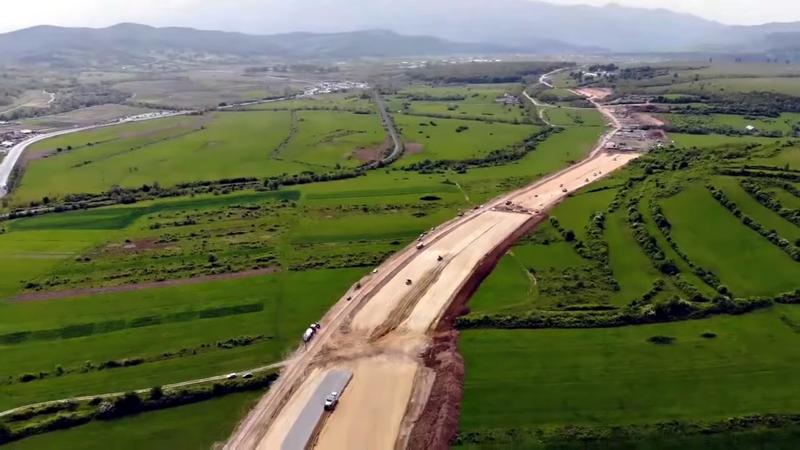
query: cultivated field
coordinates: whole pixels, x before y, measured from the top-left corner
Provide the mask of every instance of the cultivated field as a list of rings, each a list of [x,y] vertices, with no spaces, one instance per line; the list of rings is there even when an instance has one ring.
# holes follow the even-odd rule
[[[726,113],[702,114],[673,110],[663,115],[672,145],[652,152],[611,178],[576,193],[552,211],[550,221],[517,243],[501,260],[469,302],[470,313],[457,321],[467,371],[457,448],[608,448],[625,445],[635,448],[792,448],[799,431],[793,418],[798,409],[788,393],[798,388],[784,381],[794,369],[798,325],[797,290],[800,286],[800,226],[796,166],[800,150],[795,140],[797,113],[754,115]],[[745,133],[745,125],[753,125],[757,131]],[[667,92],[682,92],[678,83]],[[659,81],[645,77],[639,84]]]

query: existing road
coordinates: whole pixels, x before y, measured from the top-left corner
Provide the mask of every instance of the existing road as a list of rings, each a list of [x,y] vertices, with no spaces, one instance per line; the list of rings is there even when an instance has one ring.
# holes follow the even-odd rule
[[[374,94],[376,104],[379,110],[381,117],[381,119],[392,140],[393,146],[392,153],[381,160],[381,163],[388,164],[394,161],[400,157],[404,150],[403,144],[395,125],[394,121],[382,96],[376,91]]]
[[[74,397],[61,399],[42,402],[26,405],[0,412],[0,418],[24,409],[62,403],[68,401],[88,401],[97,398],[103,398],[116,397],[124,394],[130,391],[126,391]],[[190,380],[162,386],[163,390],[171,390],[213,382],[226,380],[229,374],[227,374],[192,380]],[[252,369],[240,371],[239,373],[258,373],[283,367],[288,361],[280,362]],[[133,391],[140,394],[149,392],[151,388],[144,388]]]
[[[323,423],[314,448],[339,450],[356,448],[387,449],[405,441],[428,397],[435,374],[425,366],[420,356],[431,344],[431,333],[452,301],[475,279],[484,274],[513,242],[545,218],[546,212],[569,194],[603,177],[639,156],[635,153],[607,153],[602,148],[619,127],[612,111],[591,98],[604,114],[611,117],[615,128],[601,139],[597,146],[585,160],[522,189],[503,196],[439,227],[424,237],[424,248],[408,247],[380,266],[377,273],[364,279],[347,293],[322,320],[322,330],[306,349],[299,350],[273,387],[237,429],[224,448],[269,450],[279,448],[309,402],[320,402],[312,396],[324,375],[335,371],[351,371],[354,377],[341,399],[340,408]]]
[[[286,438],[280,446],[281,450],[305,450],[308,443],[314,438],[324,414],[325,414],[323,399],[333,392],[340,394],[343,392],[352,378],[353,374],[348,371],[331,371],[326,374],[325,378],[321,380],[314,391],[289,432]]]
[[[545,108],[553,106],[543,103],[539,102],[535,97],[530,96],[526,90],[523,90],[523,94],[528,100],[532,102],[537,109],[540,120],[544,123],[549,126],[554,126],[548,119],[545,113]]]
[[[8,193],[7,188],[8,182],[19,159],[27,147],[38,142],[55,137],[119,124],[120,122],[109,123],[57,131],[36,136],[21,142],[14,146],[0,163],[0,198],[5,197]],[[156,116],[150,116],[141,118],[125,119],[121,122],[135,122],[151,120],[174,116],[187,114],[192,111],[179,111],[181,112],[167,113]]]

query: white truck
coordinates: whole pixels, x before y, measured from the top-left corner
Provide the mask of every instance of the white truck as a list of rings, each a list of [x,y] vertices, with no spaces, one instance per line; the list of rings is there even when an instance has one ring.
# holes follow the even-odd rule
[[[314,337],[317,332],[321,327],[322,326],[318,323],[312,323],[307,329],[304,333],[303,336],[303,341],[304,343],[308,343]]]

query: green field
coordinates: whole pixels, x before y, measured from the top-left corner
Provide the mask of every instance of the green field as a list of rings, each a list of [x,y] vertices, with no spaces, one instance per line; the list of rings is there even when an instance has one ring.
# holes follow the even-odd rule
[[[628,225],[623,213],[616,212],[608,216],[605,236],[608,241],[609,248],[611,269],[620,286],[620,291],[615,293],[612,302],[620,305],[624,305],[635,299],[640,297],[652,287],[653,283],[662,276],[652,265],[645,254],[640,249]]]
[[[492,151],[509,146],[521,144],[525,139],[535,134],[541,128],[531,125],[520,125],[463,120],[420,117],[403,114],[397,115],[395,119],[405,142],[421,146],[420,151],[414,151],[403,158],[404,163],[418,162],[426,159],[435,160],[439,159],[450,160],[477,158],[485,155]]]
[[[344,94],[330,94],[321,96],[307,97],[289,100],[275,101],[252,105],[245,107],[246,110],[306,110],[325,109],[374,111],[374,105],[369,98],[364,98],[360,95]]]
[[[341,269],[286,273],[243,279],[58,300],[3,305],[3,342],[0,346],[4,355],[2,378],[9,377],[14,383],[5,387],[0,395],[0,409],[73,396],[144,388],[257,367],[280,361],[287,350],[297,345],[300,334],[312,322],[320,317],[364,272],[357,269]],[[156,358],[164,352],[175,353],[175,357],[117,369],[82,371],[88,360],[98,367],[103,361],[139,358]],[[239,336],[265,336],[252,345],[229,349],[217,348],[215,343]],[[49,372],[44,379],[21,383],[16,380],[21,374]],[[9,338],[13,334],[27,331],[40,333],[21,340]],[[58,364],[68,372],[58,377],[53,373]],[[241,307],[247,305],[258,305],[258,309],[250,310]]]
[[[739,222],[734,216],[715,201],[703,186],[694,186],[662,203],[666,215],[673,225],[672,233],[679,246],[702,266],[710,269],[719,275],[722,281],[740,296],[769,295],[795,289],[800,278],[800,267],[784,253],[765,239]],[[697,220],[692,211],[703,211],[702,220]]]
[[[356,157],[356,150],[380,148],[386,139],[385,132],[377,115],[354,114],[332,111],[302,111],[297,113],[297,132],[284,148],[275,153],[275,157],[283,160],[330,168],[337,165],[348,166],[357,166],[363,162]],[[378,151],[378,159],[383,155]]]
[[[800,80],[795,77],[748,77],[744,78],[728,77],[722,78],[706,78],[696,82],[692,81],[670,85],[668,91],[673,92],[692,93],[697,94],[713,92],[773,92],[782,94],[795,96],[800,95]],[[649,89],[653,93],[665,91],[667,89],[660,86]]]
[[[600,112],[594,109],[576,108],[555,108],[546,108],[544,113],[548,119],[553,125],[566,127],[573,126],[589,126],[606,127],[606,119]]]
[[[736,203],[743,213],[749,216],[769,230],[776,230],[780,236],[793,242],[797,241],[800,237],[800,228],[776,214],[774,212],[760,204],[745,191],[734,178],[720,177],[711,181],[715,186],[723,190],[730,200]]]
[[[560,225],[544,224],[507,254],[470,300],[470,314],[457,322],[463,328],[459,345],[466,362],[466,377],[457,449],[619,448],[666,449],[795,448],[799,430],[790,425],[728,427],[728,417],[764,414],[796,414],[800,407],[790,393],[798,387],[784,381],[796,369],[799,314],[796,306],[773,304],[765,311],[654,325],[640,325],[597,328],[604,318],[619,318],[682,303],[701,310],[727,286],[734,297],[772,296],[799,288],[800,267],[786,252],[748,227],[710,196],[706,183],[721,188],[746,216],[791,241],[797,239],[800,228],[757,202],[738,185],[748,176],[719,176],[716,171],[746,166],[769,173],[756,178],[784,207],[797,208],[797,196],[777,186],[795,176],[797,147],[784,139],[796,131],[798,115],[786,113],[774,118],[730,114],[665,116],[678,126],[737,130],[751,124],[763,132],[780,132],[784,138],[669,133],[676,145],[649,154],[601,185],[612,189],[578,193],[552,211]],[[670,73],[660,79],[619,80],[622,93],[663,92],[673,96],[683,92]],[[735,70],[763,70],[778,75],[774,68],[713,68],[677,71],[679,80],[697,75],[712,83],[720,76],[751,76]],[[550,119],[568,129],[579,120],[565,113],[576,110],[548,108]],[[617,195],[617,203],[605,216],[601,234],[587,228],[592,212],[606,210]],[[567,241],[564,232],[574,233],[575,241]],[[778,85],[772,91],[789,93]],[[608,249],[606,266],[602,250]],[[742,84],[735,91],[748,92]]]
[[[390,108],[393,112],[414,115],[426,115],[445,116],[455,118],[465,118],[488,121],[495,120],[525,122],[530,120],[521,104],[505,104],[496,100],[506,94],[515,95],[520,87],[513,85],[472,85],[437,87],[429,87],[422,85],[414,85],[399,92],[394,96],[390,98]]]
[[[800,121],[800,114],[796,113],[783,113],[779,118],[758,118],[727,114],[694,115],[690,114],[663,114],[658,117],[670,124],[677,127],[691,126],[696,127],[703,127],[715,129],[729,129],[734,131],[745,132],[747,126],[754,126],[758,131],[773,132],[779,132],[786,135],[793,135],[795,127]]]
[[[700,135],[676,133],[670,133],[669,138],[673,140],[675,144],[681,147],[695,147],[700,148],[721,147],[727,145],[747,144],[751,143],[758,144],[768,144],[777,141],[773,138],[750,136],[732,136],[712,134],[704,135]]]
[[[40,143],[30,150],[34,153],[50,152],[52,156],[29,163],[20,187],[14,194],[14,201],[20,203],[41,199],[46,196],[53,198],[68,193],[95,193],[107,190],[113,186],[132,187],[156,183],[167,186],[185,182],[240,177],[263,177],[297,173],[309,170],[327,172],[337,164],[352,166],[361,164],[355,156],[356,150],[380,146],[386,138],[377,115],[330,111],[310,111],[297,113],[297,132],[290,137],[292,118],[288,111],[256,111],[252,112],[222,112],[122,125],[57,138]]]
[[[66,448],[78,450],[134,450],[146,448],[166,448],[178,450],[208,450],[214,443],[225,441],[240,419],[256,401],[260,393],[243,393],[230,395],[196,404],[142,414],[127,418],[104,422],[95,422],[73,429],[55,432],[33,437],[6,445],[6,448],[16,450]]]
[[[461,432],[506,428],[528,428],[566,424],[596,424],[609,425],[644,423],[677,419],[700,420],[758,413],[795,413],[800,407],[797,397],[792,395],[800,386],[792,374],[799,368],[798,335],[785,321],[796,323],[800,318],[798,307],[788,306],[739,317],[725,317],[671,324],[592,330],[484,330],[463,332],[460,345],[468,367],[461,421]],[[657,345],[646,341],[651,336],[668,336],[676,339],[672,345]],[[700,335],[712,331],[717,337],[708,340]]]

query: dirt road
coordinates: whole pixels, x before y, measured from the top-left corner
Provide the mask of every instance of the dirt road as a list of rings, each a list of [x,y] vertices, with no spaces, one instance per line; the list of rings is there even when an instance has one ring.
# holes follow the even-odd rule
[[[324,415],[313,446],[322,449],[381,449],[402,448],[427,402],[436,373],[425,365],[422,356],[432,344],[433,330],[451,303],[490,271],[497,260],[517,239],[546,218],[546,212],[568,195],[623,166],[640,155],[635,153],[606,153],[602,148],[619,126],[613,112],[591,99],[615,125],[585,160],[522,189],[501,197],[437,228],[419,240],[425,247],[410,246],[382,265],[375,274],[362,280],[360,288],[349,291],[322,320],[322,330],[307,348],[299,350],[270,391],[240,425],[224,448],[231,449],[279,449],[300,412],[310,404],[322,405],[323,399],[312,396],[322,378],[331,371],[351,371],[354,375],[335,412]]]

